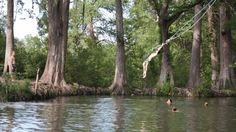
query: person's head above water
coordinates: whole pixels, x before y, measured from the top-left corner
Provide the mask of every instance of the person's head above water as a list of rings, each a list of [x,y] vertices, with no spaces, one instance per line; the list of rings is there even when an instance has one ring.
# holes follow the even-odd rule
[[[172,112],[177,112],[178,111],[176,107],[172,107]]]
[[[172,101],[173,100],[169,99],[165,102],[169,105],[173,104],[172,103]]]

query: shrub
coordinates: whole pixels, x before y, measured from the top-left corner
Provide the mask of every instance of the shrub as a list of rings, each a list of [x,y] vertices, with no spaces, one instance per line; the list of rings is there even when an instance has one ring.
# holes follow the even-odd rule
[[[30,82],[29,80],[15,81],[10,81],[12,80],[8,78],[8,75],[3,76],[5,77],[5,81],[4,83],[0,83],[0,100],[3,101],[22,101],[29,100],[33,98],[33,94],[31,93],[30,86]]]

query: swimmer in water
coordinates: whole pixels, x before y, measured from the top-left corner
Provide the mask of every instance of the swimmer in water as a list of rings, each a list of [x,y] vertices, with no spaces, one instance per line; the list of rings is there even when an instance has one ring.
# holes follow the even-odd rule
[[[173,100],[169,99],[165,102],[169,105],[173,104],[172,103],[172,101]]]
[[[176,107],[172,107],[172,112],[179,112],[179,111]]]

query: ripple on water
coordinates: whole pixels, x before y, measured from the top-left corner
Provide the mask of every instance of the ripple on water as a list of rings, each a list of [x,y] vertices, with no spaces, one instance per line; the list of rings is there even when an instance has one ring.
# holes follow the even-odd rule
[[[187,130],[198,131],[225,131],[236,130],[236,107],[235,98],[226,99],[222,98],[204,99],[194,99],[178,98],[174,99],[174,105],[182,112],[176,113],[171,112],[171,106],[168,106],[164,103],[165,99],[161,98],[154,98],[140,97],[136,98],[108,97],[70,97],[68,98],[61,98],[46,102],[26,102],[8,103],[0,103],[0,131],[25,132],[25,131],[30,132],[61,131],[74,132],[78,131],[83,132],[91,131],[93,132],[102,131],[106,132],[121,131],[183,131]],[[210,103],[207,108],[202,105],[206,99]]]
[[[2,131],[14,131],[18,132],[32,131],[44,131],[45,126],[43,124],[42,126],[43,120],[39,118],[42,117],[37,113],[41,111],[44,106],[46,106],[46,103],[33,103],[27,102],[29,103],[21,102],[11,102],[9,103],[1,103],[0,106],[0,119],[1,117],[0,123],[0,127]]]

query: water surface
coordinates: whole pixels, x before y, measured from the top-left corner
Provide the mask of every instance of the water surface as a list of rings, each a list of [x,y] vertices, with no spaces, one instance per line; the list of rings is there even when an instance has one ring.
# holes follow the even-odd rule
[[[37,131],[38,132],[49,132],[53,131],[58,132],[64,131],[69,132],[113,132],[117,131],[146,132],[152,131],[159,132],[208,132],[230,132],[236,130],[236,98],[173,98],[173,105],[171,106],[166,105],[165,102],[168,98],[152,97],[102,97],[86,96],[80,97],[62,97],[43,102],[14,102],[0,103],[0,131],[25,132]],[[180,112],[172,112],[170,108],[174,106],[178,108]],[[203,106],[205,101],[207,101],[209,105],[208,107]]]

